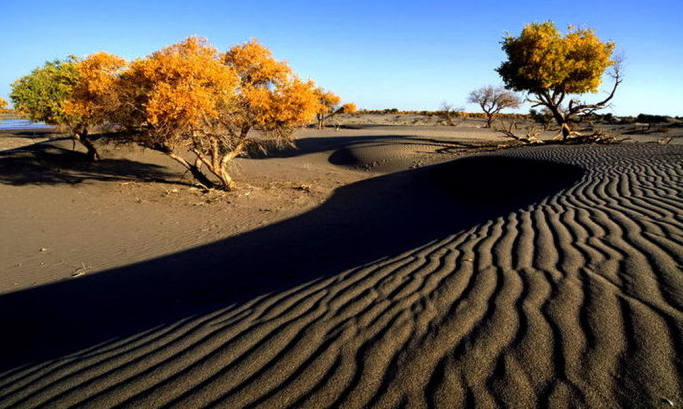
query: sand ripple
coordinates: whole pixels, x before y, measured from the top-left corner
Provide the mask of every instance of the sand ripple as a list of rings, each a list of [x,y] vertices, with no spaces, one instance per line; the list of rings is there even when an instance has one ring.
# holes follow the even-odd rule
[[[586,171],[578,183],[538,202],[407,251],[284,291],[148,330],[125,339],[114,340],[70,355],[0,373],[0,408],[51,407],[225,407],[229,408],[504,407],[666,407],[663,398],[683,405],[681,346],[683,342],[683,204],[681,181],[683,150],[677,146],[545,147],[505,151],[507,157],[545,160],[580,166]],[[518,183],[534,184],[533,178]]]

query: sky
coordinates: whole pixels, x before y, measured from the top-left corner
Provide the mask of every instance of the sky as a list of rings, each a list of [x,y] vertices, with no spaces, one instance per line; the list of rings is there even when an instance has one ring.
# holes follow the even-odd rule
[[[353,102],[366,109],[436,110],[444,101],[475,113],[479,107],[466,103],[468,92],[483,86],[503,84],[494,69],[505,59],[499,43],[506,33],[518,35],[525,24],[552,20],[564,31],[568,25],[595,29],[598,38],[615,42],[619,53],[625,57],[624,80],[608,111],[618,115],[635,115],[639,113],[683,115],[683,23],[683,1],[509,1],[425,1],[407,0],[379,1],[338,1],[264,0],[258,1],[122,0],[101,2],[89,0],[33,1],[1,0],[0,5],[0,29],[4,37],[0,43],[0,96],[8,100],[11,83],[46,61],[73,55],[83,56],[102,50],[130,59],[140,57],[192,35],[201,35],[222,51],[253,38],[272,49],[276,58],[287,60],[297,73],[340,95],[345,102]],[[587,101],[598,101],[611,85],[606,81],[599,94],[584,96]]]

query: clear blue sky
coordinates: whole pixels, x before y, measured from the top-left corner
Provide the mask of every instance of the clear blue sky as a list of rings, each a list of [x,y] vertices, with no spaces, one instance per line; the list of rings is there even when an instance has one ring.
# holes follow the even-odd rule
[[[141,56],[193,34],[202,35],[221,50],[255,37],[274,51],[276,57],[287,60],[302,77],[308,77],[362,108],[437,109],[444,100],[464,107],[468,91],[484,85],[501,83],[495,70],[503,58],[499,42],[506,31],[518,35],[525,23],[552,20],[563,30],[568,24],[595,28],[600,39],[615,41],[625,56],[625,81],[614,100],[613,112],[619,115],[646,113],[683,115],[683,26],[680,19],[683,14],[683,1],[513,1],[426,1],[404,0],[382,1],[332,1],[270,0],[254,1],[124,0],[100,2],[90,0],[34,1],[3,0],[0,4],[0,27],[2,31],[0,75],[0,96],[7,99],[11,82],[45,61],[73,54],[83,56],[101,49],[130,59]],[[467,105],[468,111],[477,111],[477,106]]]

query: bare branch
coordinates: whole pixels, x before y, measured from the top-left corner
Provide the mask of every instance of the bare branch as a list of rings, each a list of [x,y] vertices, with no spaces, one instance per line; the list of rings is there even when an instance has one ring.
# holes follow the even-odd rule
[[[615,81],[610,92],[606,98],[599,102],[591,104],[582,103],[577,100],[570,100],[568,111],[571,115],[579,113],[595,112],[597,110],[605,108],[609,102],[612,100],[619,85],[623,82],[622,69],[623,57],[616,57],[609,76]]]

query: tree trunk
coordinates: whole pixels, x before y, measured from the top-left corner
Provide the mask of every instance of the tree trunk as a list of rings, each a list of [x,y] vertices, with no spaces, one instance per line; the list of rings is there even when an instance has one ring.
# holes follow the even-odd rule
[[[100,157],[95,147],[92,143],[88,138],[88,134],[87,129],[83,131],[74,133],[74,138],[84,146],[87,150],[87,156],[90,161],[96,161],[100,159]]]
[[[491,128],[493,120],[493,114],[488,114],[487,112],[487,122],[485,128]]]
[[[562,141],[566,141],[569,136],[571,135],[571,129],[568,122],[566,121],[561,124]]]
[[[197,182],[206,188],[210,188],[214,187],[214,183],[201,171],[201,162],[198,158],[194,164],[189,163],[183,158],[177,154],[171,151],[167,151],[163,153],[165,153],[170,157],[178,162],[189,171]]]
[[[561,140],[566,141],[571,134],[571,128],[569,124],[569,120],[568,115],[562,113],[557,107],[553,106],[548,106],[548,107],[561,131]]]
[[[214,172],[221,181],[225,190],[228,191],[234,190],[236,184],[232,178],[228,173],[227,168],[227,164],[235,158],[240,155],[245,148],[247,142],[246,139],[249,130],[248,128],[242,130],[241,134],[242,138],[240,142],[233,150],[233,151],[223,156],[220,161],[218,170],[217,168]]]
[[[189,170],[193,176],[195,180],[205,187],[208,188],[212,188],[216,185],[201,171],[201,161],[198,167],[197,163],[193,164],[190,164]]]
[[[229,191],[233,191],[236,186],[235,182],[224,167],[222,167],[218,173],[217,177],[218,176],[223,186],[224,190]]]

